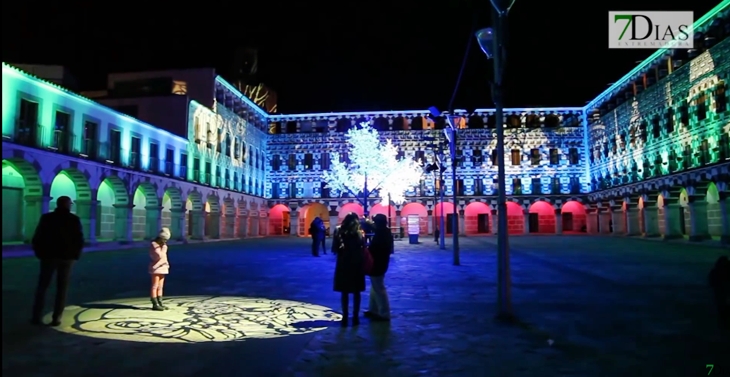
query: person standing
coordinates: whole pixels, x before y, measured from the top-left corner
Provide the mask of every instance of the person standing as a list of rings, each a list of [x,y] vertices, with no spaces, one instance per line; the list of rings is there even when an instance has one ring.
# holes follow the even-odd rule
[[[389,266],[390,256],[393,252],[394,246],[394,238],[391,231],[387,225],[387,216],[379,214],[373,218],[375,227],[373,236],[369,246],[369,250],[373,259],[373,266],[369,274],[371,284],[369,298],[369,310],[363,313],[365,316],[373,320],[380,321],[390,321],[390,311],[389,300],[384,282],[384,278]]]
[[[167,243],[171,237],[171,233],[168,227],[163,227],[160,231],[158,237],[152,241],[150,248],[150,259],[149,272],[151,276],[151,282],[150,299],[152,303],[152,310],[160,311],[168,309],[163,304],[162,298],[165,279],[169,272],[170,265],[167,257],[168,247]]]
[[[56,207],[54,211],[42,215],[32,238],[32,246],[35,256],[40,260],[40,271],[32,311],[31,323],[35,325],[42,325],[42,318],[45,301],[45,296],[54,274],[56,274],[56,294],[51,326],[60,326],[67,296],[72,266],[80,258],[84,244],[83,229],[79,217],[71,213],[72,201],[69,196],[60,196],[56,202]]]
[[[327,255],[325,242],[326,236],[326,228],[322,219],[317,217],[311,222],[309,232],[312,238],[312,255],[319,258],[319,246],[321,245],[323,254]]]
[[[357,214],[351,212],[345,218],[336,233],[331,250],[337,257],[334,278],[334,291],[341,293],[341,301],[343,316],[340,324],[344,327],[348,326],[349,303],[349,295],[353,294],[353,311],[352,326],[359,326],[359,314],[361,303],[361,294],[365,289],[365,274],[363,270],[365,260],[364,249],[364,237]]]

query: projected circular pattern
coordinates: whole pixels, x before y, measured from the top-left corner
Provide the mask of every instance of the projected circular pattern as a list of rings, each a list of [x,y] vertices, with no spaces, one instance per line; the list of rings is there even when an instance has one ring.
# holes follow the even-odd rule
[[[137,298],[98,302],[65,308],[63,323],[57,329],[64,332],[91,337],[139,342],[184,343],[239,341],[249,339],[274,338],[315,332],[326,328],[327,322],[340,320],[342,316],[328,308],[301,302],[257,298],[208,296],[166,297],[163,304],[169,309],[165,311],[152,311],[149,298]]]

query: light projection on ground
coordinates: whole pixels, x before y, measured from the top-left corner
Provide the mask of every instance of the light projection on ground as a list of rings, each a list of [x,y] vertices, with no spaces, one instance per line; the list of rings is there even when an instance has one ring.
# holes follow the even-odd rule
[[[188,343],[242,341],[250,339],[276,338],[310,333],[323,330],[331,322],[341,320],[341,315],[326,307],[294,301],[260,298],[209,296],[166,297],[163,304],[170,309],[163,311],[152,311],[149,298],[132,298],[98,302],[76,306],[67,307],[61,325],[55,328],[60,331],[73,334],[97,338],[137,342],[160,343]]]

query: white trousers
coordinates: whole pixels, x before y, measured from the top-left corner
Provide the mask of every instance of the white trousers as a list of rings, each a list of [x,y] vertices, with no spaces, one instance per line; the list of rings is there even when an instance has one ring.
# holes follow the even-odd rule
[[[389,300],[384,282],[384,276],[370,276],[370,282],[371,282],[369,294],[369,311],[378,316],[386,318],[390,318],[390,309]]]

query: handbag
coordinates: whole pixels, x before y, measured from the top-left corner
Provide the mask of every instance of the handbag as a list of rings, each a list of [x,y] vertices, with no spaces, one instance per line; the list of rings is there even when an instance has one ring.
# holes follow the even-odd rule
[[[370,274],[373,268],[374,261],[371,253],[367,244],[365,244],[363,248],[363,271],[366,275]]]

